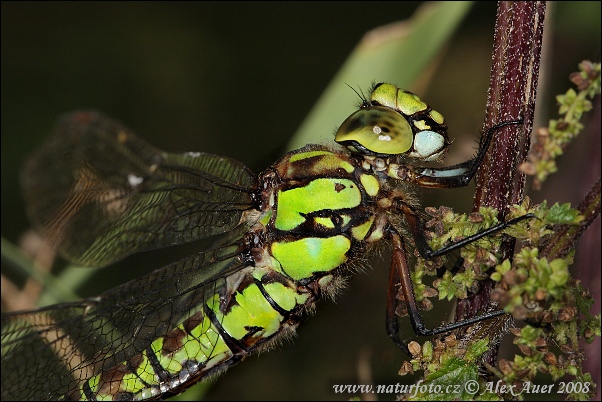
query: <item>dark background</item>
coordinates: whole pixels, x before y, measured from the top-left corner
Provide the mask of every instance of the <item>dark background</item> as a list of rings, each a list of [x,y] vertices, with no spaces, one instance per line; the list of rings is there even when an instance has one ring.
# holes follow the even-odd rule
[[[325,87],[366,31],[381,25],[408,18],[421,3],[416,2],[316,3],[42,3],[2,2],[2,85],[1,90],[2,236],[14,243],[28,227],[17,176],[27,154],[47,137],[58,115],[76,109],[94,107],[118,118],[155,146],[171,152],[204,151],[239,159],[258,173],[282,155],[286,144]],[[348,399],[351,395],[333,395],[332,384],[356,384],[358,360],[371,366],[374,384],[394,384],[403,380],[396,374],[405,357],[388,340],[383,326],[388,260],[386,253],[366,273],[358,274],[336,303],[320,303],[317,314],[300,327],[296,341],[236,366],[218,380],[206,398],[225,399]],[[484,116],[496,7],[494,2],[478,2],[441,58],[426,92],[419,95],[445,116],[455,141],[449,158],[458,162],[471,156]],[[546,27],[550,36],[538,94],[540,123],[556,116],[553,95],[568,89],[568,75],[583,58],[600,59],[600,2],[559,2],[550,7]],[[559,163],[560,169],[570,172],[550,178],[545,191],[532,198],[575,203],[584,192],[573,180],[599,167],[586,152],[600,146],[587,141],[587,133]],[[93,285],[81,291],[81,296],[91,296],[175,259],[165,250],[148,258],[128,259],[121,266],[100,270]],[[465,191],[425,192],[424,205],[450,205],[464,211],[470,210],[472,188]]]

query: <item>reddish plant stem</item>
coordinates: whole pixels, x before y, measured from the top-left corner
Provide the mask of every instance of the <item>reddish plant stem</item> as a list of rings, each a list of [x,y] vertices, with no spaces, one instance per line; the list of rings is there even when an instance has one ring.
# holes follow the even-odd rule
[[[543,30],[546,6],[545,2],[535,2],[499,2],[495,30],[492,66],[484,130],[502,122],[522,120],[521,124],[506,126],[496,131],[488,153],[477,174],[473,210],[477,212],[480,206],[494,207],[498,210],[500,219],[506,214],[509,205],[522,201],[525,177],[517,168],[525,160],[529,149],[535,106],[535,98],[538,80]],[[493,286],[492,281],[483,281],[480,291],[457,303],[456,320],[469,318],[482,313],[490,306],[489,293]],[[508,242],[502,245],[503,258],[511,258],[515,242]],[[486,360],[491,364],[495,363],[497,352],[492,350]]]

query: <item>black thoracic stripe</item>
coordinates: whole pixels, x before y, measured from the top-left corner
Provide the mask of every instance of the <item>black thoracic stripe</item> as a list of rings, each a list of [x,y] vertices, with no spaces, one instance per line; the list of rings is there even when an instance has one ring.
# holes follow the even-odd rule
[[[147,357],[155,373],[158,377],[161,382],[167,381],[170,377],[168,372],[162,366],[153,350],[150,345],[146,350]],[[161,353],[160,349],[157,353]]]
[[[87,400],[92,401],[97,401],[96,396],[94,392],[91,389],[88,381],[85,381],[82,387],[82,389]]]
[[[226,345],[230,349],[233,354],[247,353],[248,351],[234,338],[224,329],[212,310],[204,303],[204,312],[221,336]]]
[[[254,281],[256,285],[266,300],[274,310],[275,310],[284,317],[285,321],[287,319],[290,313],[290,312],[281,307],[271,296],[266,290],[263,285],[258,279],[254,278]]]

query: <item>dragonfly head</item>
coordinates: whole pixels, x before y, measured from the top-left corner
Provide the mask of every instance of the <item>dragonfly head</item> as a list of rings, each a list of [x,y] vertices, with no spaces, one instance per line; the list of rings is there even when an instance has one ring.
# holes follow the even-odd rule
[[[346,119],[339,128],[335,136],[335,141],[347,147],[354,153],[365,155],[374,155],[386,157],[396,155],[403,155],[423,161],[433,161],[442,159],[446,152],[449,145],[446,126],[442,115],[420,100],[415,94],[400,89],[391,84],[379,83],[374,86],[371,92],[369,100],[364,100],[360,108]]]

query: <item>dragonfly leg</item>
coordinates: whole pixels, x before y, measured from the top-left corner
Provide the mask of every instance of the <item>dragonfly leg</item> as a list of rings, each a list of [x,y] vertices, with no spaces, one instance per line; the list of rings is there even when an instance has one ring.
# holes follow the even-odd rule
[[[453,275],[454,275],[459,272],[460,268],[462,268],[465,259],[460,256],[459,255],[451,268],[447,267],[449,266],[444,265],[436,269],[437,277],[441,279],[444,275],[446,271],[448,271]]]
[[[422,319],[416,303],[413,286],[402,237],[395,230],[391,235],[393,250],[389,280],[386,320],[388,334],[400,349],[409,355],[409,351],[406,342],[400,339],[399,325],[397,319],[396,309],[398,304],[397,293],[397,287],[401,286],[402,295],[406,302],[409,318],[415,334],[418,336],[429,336],[447,332],[498,316],[505,314],[504,310],[497,310],[488,312],[472,318],[442,325],[434,329],[427,329]]]
[[[481,238],[489,236],[526,219],[534,218],[536,216],[530,213],[518,217],[505,222],[502,222],[465,238],[449,244],[437,250],[433,250],[428,244],[425,234],[425,226],[424,222],[413,208],[405,202],[401,200],[397,200],[397,207],[404,215],[417,249],[422,257],[426,259],[431,259],[448,253],[455,250],[463,247]]]
[[[386,327],[388,335],[401,350],[408,355],[411,355],[409,351],[407,343],[400,338],[400,331],[396,311],[399,303],[397,296],[398,291],[397,288],[401,285],[405,289],[409,283],[403,283],[403,272],[409,276],[409,269],[402,238],[396,233],[392,236],[393,250],[389,279],[386,313]],[[411,323],[416,334],[418,326],[424,326],[415,302],[413,291],[413,287],[410,280],[409,286],[411,290],[410,295],[405,297]]]

